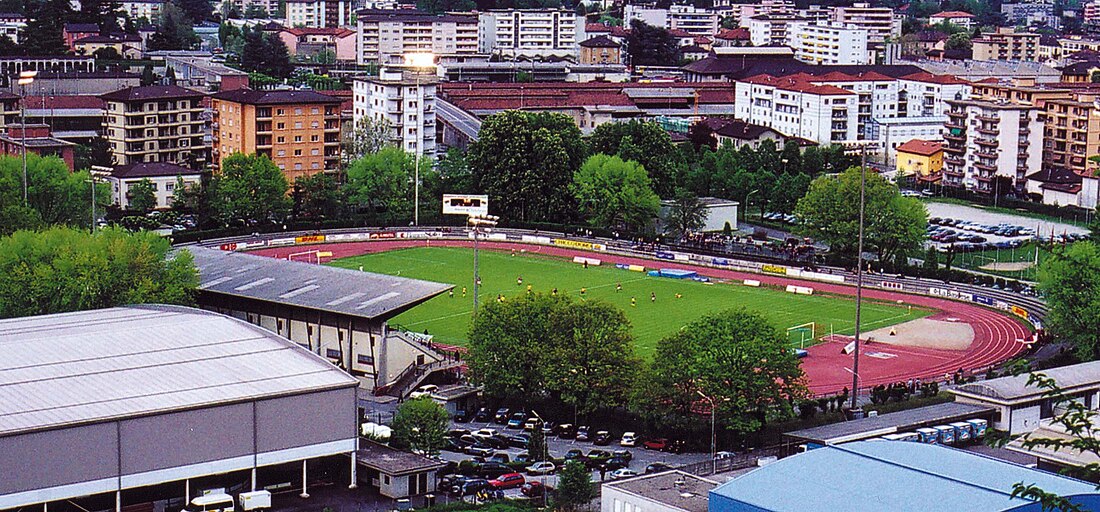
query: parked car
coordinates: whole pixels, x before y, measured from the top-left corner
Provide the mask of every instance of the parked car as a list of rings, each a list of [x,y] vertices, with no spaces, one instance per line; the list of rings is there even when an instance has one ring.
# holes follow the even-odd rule
[[[556,471],[556,465],[552,462],[545,461],[541,462],[538,462],[526,467],[525,469],[528,474],[533,475],[554,474]]]
[[[663,451],[667,450],[670,445],[668,438],[656,438],[654,439],[650,439],[643,442],[643,448],[647,450],[654,450]]]
[[[513,473],[513,469],[507,465],[495,462],[486,462],[478,465],[477,473],[484,478],[496,478],[504,474]]]
[[[449,492],[454,487],[464,482],[469,479],[467,476],[455,474],[447,474],[440,477],[437,488],[445,492]]]
[[[478,410],[474,416],[474,422],[488,423],[492,418],[491,411],[487,408],[483,407],[478,409]]]
[[[513,413],[507,423],[507,428],[511,429],[516,428],[520,428],[524,423],[527,419],[525,412],[517,412]]]
[[[580,459],[584,457],[583,451],[579,449],[569,449],[565,454],[563,458],[566,460]]]
[[[614,471],[609,475],[613,479],[622,479],[634,477],[639,475],[639,473],[633,470],[626,468],[622,468]]]
[[[470,419],[470,414],[466,409],[457,410],[453,417],[453,421],[457,423],[467,423]]]
[[[504,464],[508,464],[510,462],[510,458],[507,453],[503,453],[497,452],[492,455],[485,460],[488,462],[495,462]]]
[[[528,463],[532,462],[530,455],[527,451],[525,451],[518,454],[512,458],[512,463]]]
[[[411,400],[420,398],[425,397],[429,397],[438,390],[438,386],[433,384],[429,384],[421,386],[411,393],[409,394],[408,398]]]
[[[542,422],[536,418],[527,419],[523,426],[524,431],[533,432],[541,427]]]
[[[495,453],[493,449],[486,447],[478,445],[469,445],[464,448],[463,451],[465,454],[477,457],[489,457]]]
[[[535,481],[528,481],[520,489],[520,491],[524,496],[533,498],[542,496],[545,492],[545,488],[541,482]]]
[[[526,449],[529,443],[530,437],[526,434],[517,434],[519,435],[509,436],[507,442],[509,446],[517,448]]]
[[[499,424],[507,424],[509,420],[510,414],[510,409],[502,407],[497,410],[494,417],[494,421]]]
[[[486,440],[494,438],[496,435],[496,430],[486,428],[477,430],[471,433],[472,436],[479,439]]]
[[[629,461],[624,458],[616,457],[612,457],[600,465],[606,470],[615,470],[629,466]]]
[[[457,428],[449,430],[447,435],[451,438],[458,439],[464,436],[471,434],[471,431],[466,429]]]
[[[451,495],[457,497],[473,495],[490,487],[488,480],[484,479],[469,479],[451,488]]]
[[[632,460],[633,456],[631,451],[627,450],[616,450],[612,452],[612,456],[615,457],[622,458],[628,461],[628,462]]]
[[[449,451],[457,453],[465,453],[465,449],[468,445],[465,444],[456,439],[452,438],[447,438],[444,440],[444,444],[441,449],[445,451]]]
[[[593,438],[593,444],[599,446],[605,446],[610,444],[611,440],[611,436],[609,432],[601,430],[597,432]]]
[[[575,439],[578,441],[589,441],[590,437],[590,426],[579,426],[576,432]]]
[[[636,446],[637,440],[637,435],[633,432],[625,432],[622,436],[620,442],[620,446],[627,447],[632,447]]]
[[[494,479],[489,482],[490,486],[496,489],[509,489],[521,487],[525,482],[525,478],[520,473],[506,473],[508,474],[503,474]]]
[[[655,462],[646,466],[644,473],[647,474],[657,473],[671,470],[673,469],[670,465],[660,462]]]
[[[587,455],[584,461],[587,467],[592,468],[598,467],[611,458],[611,454],[604,450],[592,450]]]
[[[577,430],[575,425],[571,424],[562,424],[557,427],[557,436],[562,439],[566,439],[575,438],[577,434]]]

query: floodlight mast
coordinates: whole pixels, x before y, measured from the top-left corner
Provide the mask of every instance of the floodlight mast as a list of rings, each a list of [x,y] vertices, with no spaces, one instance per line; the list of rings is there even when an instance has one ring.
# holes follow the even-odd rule
[[[473,294],[473,317],[476,318],[479,305],[479,289],[481,280],[479,272],[479,236],[482,226],[489,228],[496,226],[499,220],[499,216],[475,214],[470,214],[467,218],[467,222],[472,228],[474,240],[474,271]]]

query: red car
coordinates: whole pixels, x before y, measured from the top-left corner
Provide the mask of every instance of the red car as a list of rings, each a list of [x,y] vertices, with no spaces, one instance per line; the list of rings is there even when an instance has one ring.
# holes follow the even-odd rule
[[[543,495],[545,491],[545,489],[541,482],[535,481],[531,481],[524,484],[521,488],[521,493],[525,496],[534,498],[535,497],[539,497]]]
[[[521,487],[526,483],[525,479],[520,473],[508,473],[502,475],[495,479],[489,481],[490,486],[494,489],[499,489],[501,490]]]
[[[644,449],[651,450],[665,451],[669,449],[671,445],[668,439],[664,438],[657,438],[644,441],[643,444]]]

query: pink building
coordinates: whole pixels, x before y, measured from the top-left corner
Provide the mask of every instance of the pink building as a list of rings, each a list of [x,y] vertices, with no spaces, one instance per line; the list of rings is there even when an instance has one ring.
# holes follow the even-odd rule
[[[324,50],[333,51],[338,61],[356,61],[356,36],[355,31],[345,28],[328,27],[324,28],[303,28],[284,28],[278,32],[279,37],[286,45],[291,55],[312,56]]]

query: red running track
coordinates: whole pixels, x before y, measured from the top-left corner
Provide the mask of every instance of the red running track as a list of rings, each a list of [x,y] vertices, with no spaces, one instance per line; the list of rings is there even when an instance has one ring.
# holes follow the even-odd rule
[[[913,379],[939,379],[960,369],[969,370],[987,367],[1012,357],[1025,347],[1019,340],[1030,338],[1031,332],[1021,321],[1007,314],[972,304],[933,297],[901,293],[874,288],[864,288],[864,297],[874,300],[905,303],[940,311],[930,318],[949,318],[970,324],[974,331],[974,340],[965,351],[939,350],[871,343],[862,347],[860,360],[861,388]],[[810,389],[815,394],[835,393],[852,384],[852,357],[841,353],[845,341],[831,341],[808,348],[810,355],[801,361]],[[806,285],[807,281],[775,276],[702,267],[664,260],[657,261],[598,252],[599,259],[605,262],[690,270],[705,276],[723,279],[753,279],[765,284],[783,287],[789,284]],[[398,240],[392,241],[354,242],[314,245],[310,249],[330,251],[338,258],[419,246],[472,247],[472,242],[459,240]],[[593,256],[591,252],[562,248],[516,243],[487,241],[479,243],[481,247],[492,250],[522,250],[571,259],[575,256]],[[814,291],[843,295],[854,295],[854,286],[813,281]],[[291,253],[302,252],[302,247],[291,247],[257,249],[251,252],[265,256],[287,258]]]

